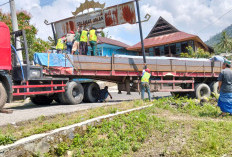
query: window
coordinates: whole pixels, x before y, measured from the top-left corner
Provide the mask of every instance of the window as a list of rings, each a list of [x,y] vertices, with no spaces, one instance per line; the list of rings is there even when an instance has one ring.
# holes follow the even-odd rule
[[[149,56],[149,49],[145,49],[145,56]]]
[[[160,56],[164,56],[165,52],[164,54],[164,46],[161,46],[159,47],[160,51]]]
[[[149,48],[149,56],[154,56],[154,48],[152,47],[153,48]]]
[[[155,51],[155,56],[160,56],[160,47],[154,47]]]
[[[171,44],[170,47],[171,54],[174,54],[175,56],[176,52],[176,44]]]
[[[165,55],[169,55],[169,45],[165,45],[164,48],[164,53]]]
[[[186,42],[182,42],[181,45],[181,52],[182,52],[186,53],[187,51],[186,47],[187,48],[188,47],[188,43]]]
[[[176,43],[176,53],[177,55],[181,53],[181,43]]]

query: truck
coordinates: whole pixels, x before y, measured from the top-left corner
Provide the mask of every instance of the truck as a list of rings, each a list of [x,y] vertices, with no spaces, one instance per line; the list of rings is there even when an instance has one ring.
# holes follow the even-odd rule
[[[0,109],[3,110],[5,103],[9,103],[14,100],[24,99],[28,96],[35,105],[47,105],[55,101],[64,104],[78,104],[83,101],[92,103],[98,101],[98,95],[100,88],[96,82],[92,81],[81,81],[81,78],[85,78],[113,82],[117,83],[119,93],[126,90],[127,94],[140,91],[140,80],[144,64],[141,56],[120,56],[114,55],[111,57],[76,55],[52,54],[55,55],[61,55],[64,57],[65,65],[60,67],[43,65],[32,65],[29,59],[27,46],[27,42],[24,29],[11,33],[6,23],[0,22],[0,53],[2,57],[0,59]],[[198,98],[209,97],[212,92],[218,93],[218,85],[217,78],[221,70],[222,64],[221,62],[216,62],[205,59],[195,59],[160,57],[147,57],[147,66],[151,72],[151,77],[150,84],[152,92],[170,92],[175,95],[181,95],[194,96]],[[21,37],[23,45],[20,49],[14,47],[10,42],[11,36],[15,39]],[[24,63],[17,64],[17,51],[24,50]],[[49,54],[43,53],[38,53],[38,58],[41,59],[45,56],[49,57]],[[73,65],[70,67],[66,67],[67,63]]]

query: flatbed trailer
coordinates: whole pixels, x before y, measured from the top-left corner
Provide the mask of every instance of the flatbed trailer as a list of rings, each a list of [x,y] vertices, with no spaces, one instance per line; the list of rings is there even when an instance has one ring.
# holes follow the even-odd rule
[[[170,92],[173,94],[194,96],[198,98],[209,97],[212,92],[218,94],[218,85],[217,78],[221,70],[222,64],[221,62],[217,62],[206,59],[197,59],[166,57],[147,57],[147,66],[151,71],[150,87],[152,92]],[[73,68],[71,73],[66,68],[52,67],[47,68],[43,71],[45,75],[55,77],[60,77],[62,76],[72,78],[89,78],[117,83],[119,92],[123,91],[127,91],[127,93],[140,91],[140,85],[139,85],[144,65],[143,62],[143,58],[138,56],[114,56],[110,57],[88,56],[81,55],[75,56],[71,56],[65,55],[68,61],[72,62]]]

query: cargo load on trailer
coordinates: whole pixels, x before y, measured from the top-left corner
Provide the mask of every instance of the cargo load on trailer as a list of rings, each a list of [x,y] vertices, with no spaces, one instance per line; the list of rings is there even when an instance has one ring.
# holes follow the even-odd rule
[[[216,60],[208,59],[181,58],[169,57],[147,57],[147,66],[151,72],[151,91],[156,92],[172,92],[173,94],[186,95],[196,96],[197,98],[208,97],[210,96],[211,92],[218,93],[218,87],[217,78],[221,70],[222,62]],[[71,77],[83,77],[114,82],[118,84],[119,93],[122,91],[127,91],[128,94],[134,91],[140,91],[139,85],[142,72],[144,65],[142,56],[132,56],[118,55],[110,57],[91,56],[77,55],[63,55],[66,61],[71,63],[73,67],[68,67],[72,70],[67,71],[66,67],[55,67],[50,66],[49,69],[44,69],[44,74],[50,76],[61,76],[63,75]],[[36,54],[37,57],[41,59],[48,55],[45,52],[40,54]]]

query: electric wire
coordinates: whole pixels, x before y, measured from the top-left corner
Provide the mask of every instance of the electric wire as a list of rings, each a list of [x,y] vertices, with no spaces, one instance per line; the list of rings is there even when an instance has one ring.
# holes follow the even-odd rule
[[[225,13],[219,17],[213,22],[209,24],[205,27],[199,31],[198,31],[197,35],[198,34],[207,28],[211,26],[217,22],[224,17],[224,16],[232,11],[232,8]]]
[[[9,3],[10,3],[11,0],[8,1],[10,2],[6,2],[2,4],[0,4],[0,7],[5,5]]]

